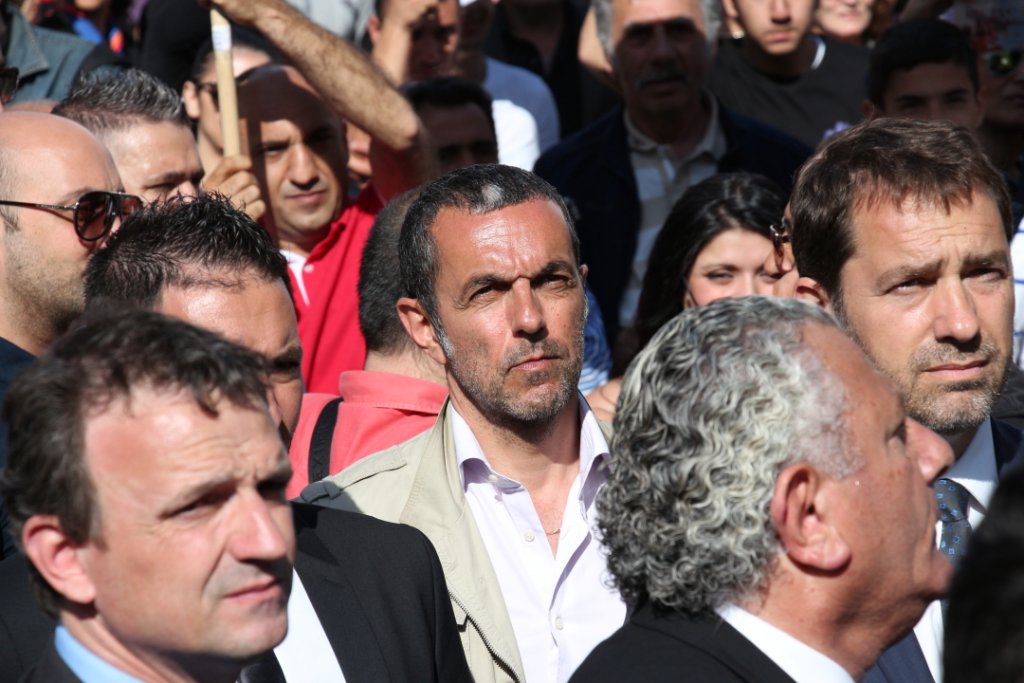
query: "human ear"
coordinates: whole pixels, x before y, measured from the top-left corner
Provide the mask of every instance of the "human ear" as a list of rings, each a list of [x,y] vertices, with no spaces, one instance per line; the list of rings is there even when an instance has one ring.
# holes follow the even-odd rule
[[[772,523],[789,559],[797,565],[825,572],[832,572],[840,569],[850,561],[851,551],[832,515],[832,487],[824,486],[828,481],[827,477],[809,465],[802,463],[785,468],[778,477],[769,509]]]
[[[26,555],[47,583],[57,592],[73,603],[85,605],[91,604],[95,600],[96,594],[95,587],[82,562],[83,544],[74,541],[67,535],[58,519],[52,515],[35,515],[26,521],[22,533],[23,545]]]
[[[436,362],[444,366],[448,365],[445,358],[432,323],[425,309],[417,299],[406,297],[399,299],[396,305],[400,320],[414,343]]]
[[[797,281],[795,291],[795,296],[800,299],[815,304],[819,306],[832,315],[833,309],[830,296],[818,282],[814,279],[809,277],[801,276]]]

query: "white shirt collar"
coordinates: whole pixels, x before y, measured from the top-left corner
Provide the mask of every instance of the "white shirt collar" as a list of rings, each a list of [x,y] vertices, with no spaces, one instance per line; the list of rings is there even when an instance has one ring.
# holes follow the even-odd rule
[[[986,511],[996,487],[998,478],[996,466],[994,440],[991,419],[987,419],[979,428],[963,454],[943,477],[953,479],[967,489],[982,512]]]
[[[715,610],[718,614],[778,666],[797,683],[854,683],[851,675],[830,658],[776,627],[733,604],[725,604]]]
[[[589,506],[600,485],[605,479],[603,470],[607,465],[609,454],[608,444],[595,416],[581,394],[579,399],[581,424],[579,463],[579,480],[584,483],[580,490],[580,499],[585,509]],[[453,405],[449,404],[452,431],[461,481],[464,492],[471,481],[478,481],[481,475],[497,487],[506,491],[520,488],[522,484],[493,470],[479,443],[468,424]],[[591,478],[592,471],[601,473],[600,478]]]

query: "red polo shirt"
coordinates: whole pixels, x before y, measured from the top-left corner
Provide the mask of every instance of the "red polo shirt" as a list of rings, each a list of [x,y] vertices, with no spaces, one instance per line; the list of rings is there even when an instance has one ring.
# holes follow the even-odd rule
[[[359,327],[357,286],[362,252],[376,216],[383,205],[371,183],[366,187],[353,202],[346,202],[338,219],[332,224],[326,237],[313,248],[302,267],[302,278],[308,304],[291,270],[300,341],[303,348],[302,370],[308,392],[335,393],[340,375],[345,370],[362,370],[365,358],[365,343]]]

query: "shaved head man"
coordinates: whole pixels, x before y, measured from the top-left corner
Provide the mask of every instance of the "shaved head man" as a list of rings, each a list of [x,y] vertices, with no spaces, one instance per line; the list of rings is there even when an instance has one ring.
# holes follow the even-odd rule
[[[88,259],[118,225],[123,214],[139,205],[137,198],[115,193],[123,188],[115,165],[105,146],[81,125],[52,115],[30,112],[0,112],[0,249],[0,399],[4,395],[13,376],[46,349],[84,307],[82,276]],[[0,467],[4,466],[6,426],[0,421]],[[13,551],[5,532],[0,557]],[[0,504],[0,530],[6,527]]]

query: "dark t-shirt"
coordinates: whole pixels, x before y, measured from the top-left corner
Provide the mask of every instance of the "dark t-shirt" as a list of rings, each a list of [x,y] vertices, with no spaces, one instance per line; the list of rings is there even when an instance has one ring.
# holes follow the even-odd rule
[[[817,146],[828,131],[854,124],[862,118],[862,104],[864,99],[868,54],[866,49],[824,38],[824,55],[818,67],[797,78],[781,80],[754,69],[742,55],[742,40],[728,40],[720,45],[711,71],[710,88],[726,107],[789,134],[812,148]]]

